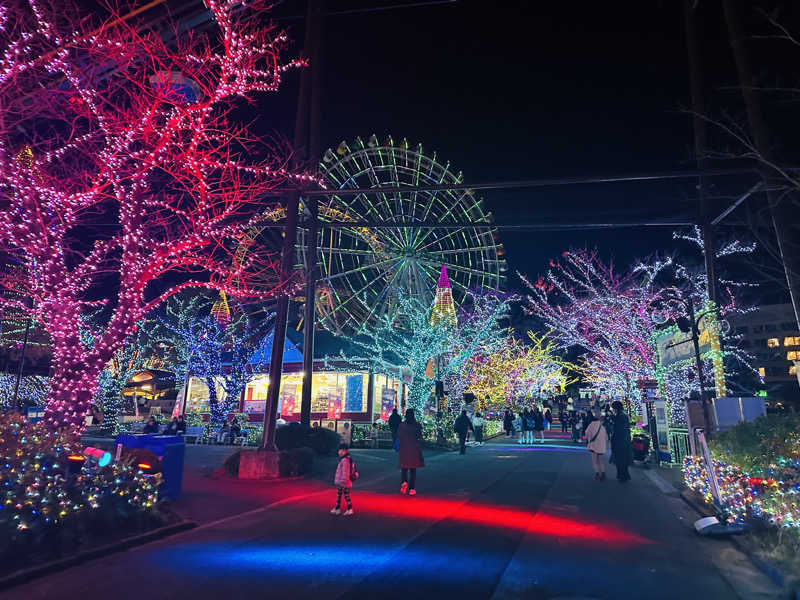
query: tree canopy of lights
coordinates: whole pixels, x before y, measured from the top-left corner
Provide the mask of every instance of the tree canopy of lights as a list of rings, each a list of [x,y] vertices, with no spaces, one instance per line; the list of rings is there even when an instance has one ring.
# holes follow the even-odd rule
[[[248,126],[237,124],[233,112],[255,94],[278,92],[284,72],[303,65],[303,61],[282,59],[288,38],[266,22],[259,3],[245,5],[235,0],[205,0],[216,26],[207,33],[183,32],[167,43],[160,34],[118,14],[86,14],[64,1],[8,0],[0,13],[0,254],[14,255],[22,262],[14,282],[5,281],[22,299],[3,294],[0,301],[32,317],[50,335],[54,366],[45,418],[50,427],[80,428],[102,371],[148,311],[181,289],[203,287],[223,290],[231,297],[261,298],[292,291],[298,282],[279,278],[279,261],[271,253],[250,252],[238,259],[236,250],[265,206],[264,194],[282,184],[317,185],[314,177],[285,170],[288,150],[255,137]],[[108,317],[89,347],[80,338],[82,316],[100,306]],[[250,285],[254,281],[275,281],[275,285]]]
[[[440,376],[451,399],[458,400],[468,388],[469,381],[465,374],[465,368],[475,356],[492,354],[502,346],[506,337],[511,304],[518,301],[518,296],[485,289],[470,290],[459,309],[455,327],[451,329],[452,333],[452,345],[448,352],[438,363],[441,370]],[[454,409],[460,408],[460,402],[452,402],[448,405]]]
[[[659,296],[658,291],[641,277],[616,271],[613,266],[604,264],[593,251],[576,250],[563,253],[559,261],[551,261],[548,273],[533,284],[523,277],[530,291],[525,308],[527,312],[541,319],[547,328],[553,331],[560,345],[565,348],[577,346],[585,350],[580,368],[589,381],[602,383],[606,390],[619,397],[631,398],[637,395],[637,380],[652,378],[655,370],[655,358],[650,339],[657,324],[654,314]]]
[[[449,351],[453,342],[453,330],[443,321],[435,324],[430,320],[431,308],[416,297],[401,293],[397,298],[394,312],[382,315],[379,320],[356,336],[346,338],[352,349],[351,353],[342,352],[337,356],[326,356],[324,360],[326,367],[338,370],[348,369],[365,370],[377,373],[397,373],[402,370],[408,386],[408,405],[421,411],[433,390],[434,380],[426,373],[429,363]]]
[[[468,389],[477,395],[481,409],[498,409],[519,398],[530,397],[540,397],[545,394],[557,393],[574,380],[572,373],[576,370],[576,366],[563,359],[560,354],[560,349],[553,339],[530,332],[527,333],[529,344],[517,338],[509,331],[490,352],[475,353],[463,366],[462,375],[466,381]]]
[[[29,375],[21,378],[17,392],[17,403],[26,406],[44,406],[45,400],[49,390],[49,381],[47,377],[36,375]],[[0,407],[7,409],[13,408],[14,400],[14,391],[16,384],[16,375],[8,373],[0,373]]]
[[[663,334],[665,323],[688,314],[687,306],[681,300],[692,301],[697,314],[707,313],[707,321],[720,334],[715,323],[717,309],[709,301],[706,276],[700,269],[694,270],[671,258],[652,258],[627,271],[620,272],[602,262],[595,252],[578,250],[563,253],[560,261],[551,261],[548,273],[533,284],[522,277],[531,292],[527,298],[526,311],[539,318],[554,331],[559,344],[564,348],[576,346],[584,350],[580,365],[584,378],[595,386],[605,389],[613,397],[627,398],[637,404],[640,394],[637,384],[638,380],[658,379],[669,404],[674,421],[682,421],[681,403],[698,385],[695,362],[691,359],[666,374],[660,367],[654,344],[654,336]],[[727,344],[724,353],[717,342],[705,358],[704,372],[708,389],[724,390],[726,374],[722,366],[725,356],[747,365],[747,357],[732,344]],[[719,312],[723,316],[737,309],[733,282],[723,280],[727,297]],[[750,247],[732,241],[716,252],[718,257],[750,251]],[[695,230],[694,235],[675,234],[677,238],[699,243],[699,236]],[[715,378],[707,377],[714,371]]]
[[[398,296],[395,313],[381,318],[377,324],[365,329],[360,335],[347,339],[354,351],[326,358],[326,367],[340,370],[355,368],[387,373],[403,373],[409,389],[408,400],[410,406],[422,411],[433,390],[435,372],[429,367],[436,365],[438,375],[445,383],[451,397],[460,401],[450,403],[451,407],[459,408],[461,395],[467,384],[462,372],[465,365],[475,354],[492,351],[505,338],[504,320],[508,318],[510,303],[515,299],[509,295],[485,290],[476,290],[469,293],[465,305],[459,308],[457,318],[453,315],[446,318],[432,318],[438,304],[427,306],[416,297],[405,295]],[[448,308],[441,314],[450,314]]]
[[[191,298],[174,297],[167,302],[163,313],[146,322],[142,329],[148,330],[148,355],[160,357],[165,363],[165,367],[175,372],[177,380],[184,380],[187,374],[201,379],[208,387],[210,419],[212,425],[220,425],[235,407],[251,376],[249,363],[266,329],[271,323],[273,314],[256,326],[252,325],[250,317],[241,310],[232,315],[225,298],[225,311],[220,310],[221,299],[214,303],[209,314],[207,299],[196,296]]]

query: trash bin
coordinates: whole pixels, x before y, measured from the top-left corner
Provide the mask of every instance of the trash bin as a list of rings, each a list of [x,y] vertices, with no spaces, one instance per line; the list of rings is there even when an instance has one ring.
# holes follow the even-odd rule
[[[177,435],[153,435],[147,434],[143,435],[119,434],[115,441],[115,445],[122,444],[123,448],[139,448],[149,450],[158,456],[161,462],[161,468],[163,480],[160,490],[161,497],[175,501],[181,494],[185,446],[183,436]]]

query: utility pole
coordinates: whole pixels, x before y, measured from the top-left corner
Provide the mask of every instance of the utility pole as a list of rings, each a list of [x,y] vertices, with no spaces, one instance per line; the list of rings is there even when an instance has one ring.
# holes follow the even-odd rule
[[[703,244],[708,296],[711,301],[717,303],[717,291],[715,267],[715,253],[716,245],[714,231],[711,222],[712,217],[708,199],[706,178],[704,174],[706,167],[707,134],[706,130],[703,73],[699,38],[697,30],[697,18],[698,4],[692,0],[684,0],[684,13],[689,71],[690,92],[693,116],[695,158],[699,173],[698,182],[699,209],[698,220]]]
[[[304,202],[308,211],[308,229],[306,255],[307,259],[305,287],[303,365],[304,376],[302,386],[300,421],[302,425],[310,425],[313,382],[314,337],[315,333],[315,309],[317,262],[318,210],[318,196],[305,196]],[[323,60],[322,46],[323,42],[323,20],[324,0],[310,0],[308,8],[308,28],[312,32],[310,54],[311,65],[310,81],[310,129],[306,136],[308,140],[308,158],[315,163],[321,155],[320,140],[320,130]]]
[[[796,321],[800,328],[800,251],[792,233],[792,225],[795,221],[796,214],[790,203],[798,196],[794,194],[776,195],[773,189],[778,188],[776,174],[767,164],[775,160],[772,149],[771,136],[764,118],[759,95],[754,86],[755,81],[749,56],[745,44],[745,33],[742,25],[741,4],[735,0],[722,0],[723,10],[728,30],[729,40],[737,72],[751,135],[756,152],[760,155],[760,170],[764,179],[767,198],[776,239],[783,265]]]
[[[265,407],[261,449],[275,451],[275,429],[277,421],[277,410],[281,384],[284,348],[290,299],[288,293],[284,293],[277,299],[276,316],[273,337],[267,398]],[[307,68],[301,72],[299,96],[295,126],[295,149],[292,165],[294,169],[305,168],[309,150],[308,146],[311,94],[311,74]],[[292,189],[287,195],[286,204],[286,220],[282,248],[280,277],[283,282],[288,281],[294,270],[300,192]],[[320,0],[309,0],[304,47],[306,53],[311,52],[314,45],[315,30],[312,16],[321,13],[319,6]],[[305,381],[311,382],[311,373],[307,371]],[[304,348],[304,363],[306,355],[310,355],[308,348]]]

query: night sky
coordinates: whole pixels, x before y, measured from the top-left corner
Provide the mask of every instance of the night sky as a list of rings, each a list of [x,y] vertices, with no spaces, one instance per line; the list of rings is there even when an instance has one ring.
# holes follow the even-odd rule
[[[463,0],[452,3],[328,16],[326,20],[322,141],[325,147],[374,133],[421,144],[464,172],[467,182],[694,169],[686,51],[682,2],[487,2]],[[643,217],[693,217],[693,181],[663,183],[577,186],[516,191],[486,190],[482,197],[499,222],[634,220]],[[547,260],[572,246],[597,247],[602,255],[622,265],[657,251],[668,253],[676,249],[669,228],[653,229],[532,233],[501,232],[510,266],[510,285],[517,288],[516,269],[534,276],[546,270]],[[701,3],[701,24],[710,113],[738,115],[739,93],[725,88],[736,84],[720,3]],[[262,103],[267,124],[292,137],[297,75],[291,75],[282,94]],[[302,47],[302,19],[285,18],[302,14],[304,3],[287,1],[275,10],[278,21]],[[396,1],[328,2],[328,12],[403,4]],[[745,190],[745,181],[720,182],[719,195],[738,194]],[[725,149],[727,141],[712,134],[712,142]],[[711,165],[718,168],[730,165],[722,160]]]

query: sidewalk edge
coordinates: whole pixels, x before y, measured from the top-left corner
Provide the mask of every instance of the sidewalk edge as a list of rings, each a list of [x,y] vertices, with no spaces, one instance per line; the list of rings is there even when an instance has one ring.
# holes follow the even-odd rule
[[[0,579],[0,590],[5,590],[47,575],[59,572],[94,559],[113,554],[160,539],[195,528],[197,523],[185,520],[156,529],[146,533],[122,539],[103,546],[83,551],[71,556],[45,563],[26,569],[16,571]]]

